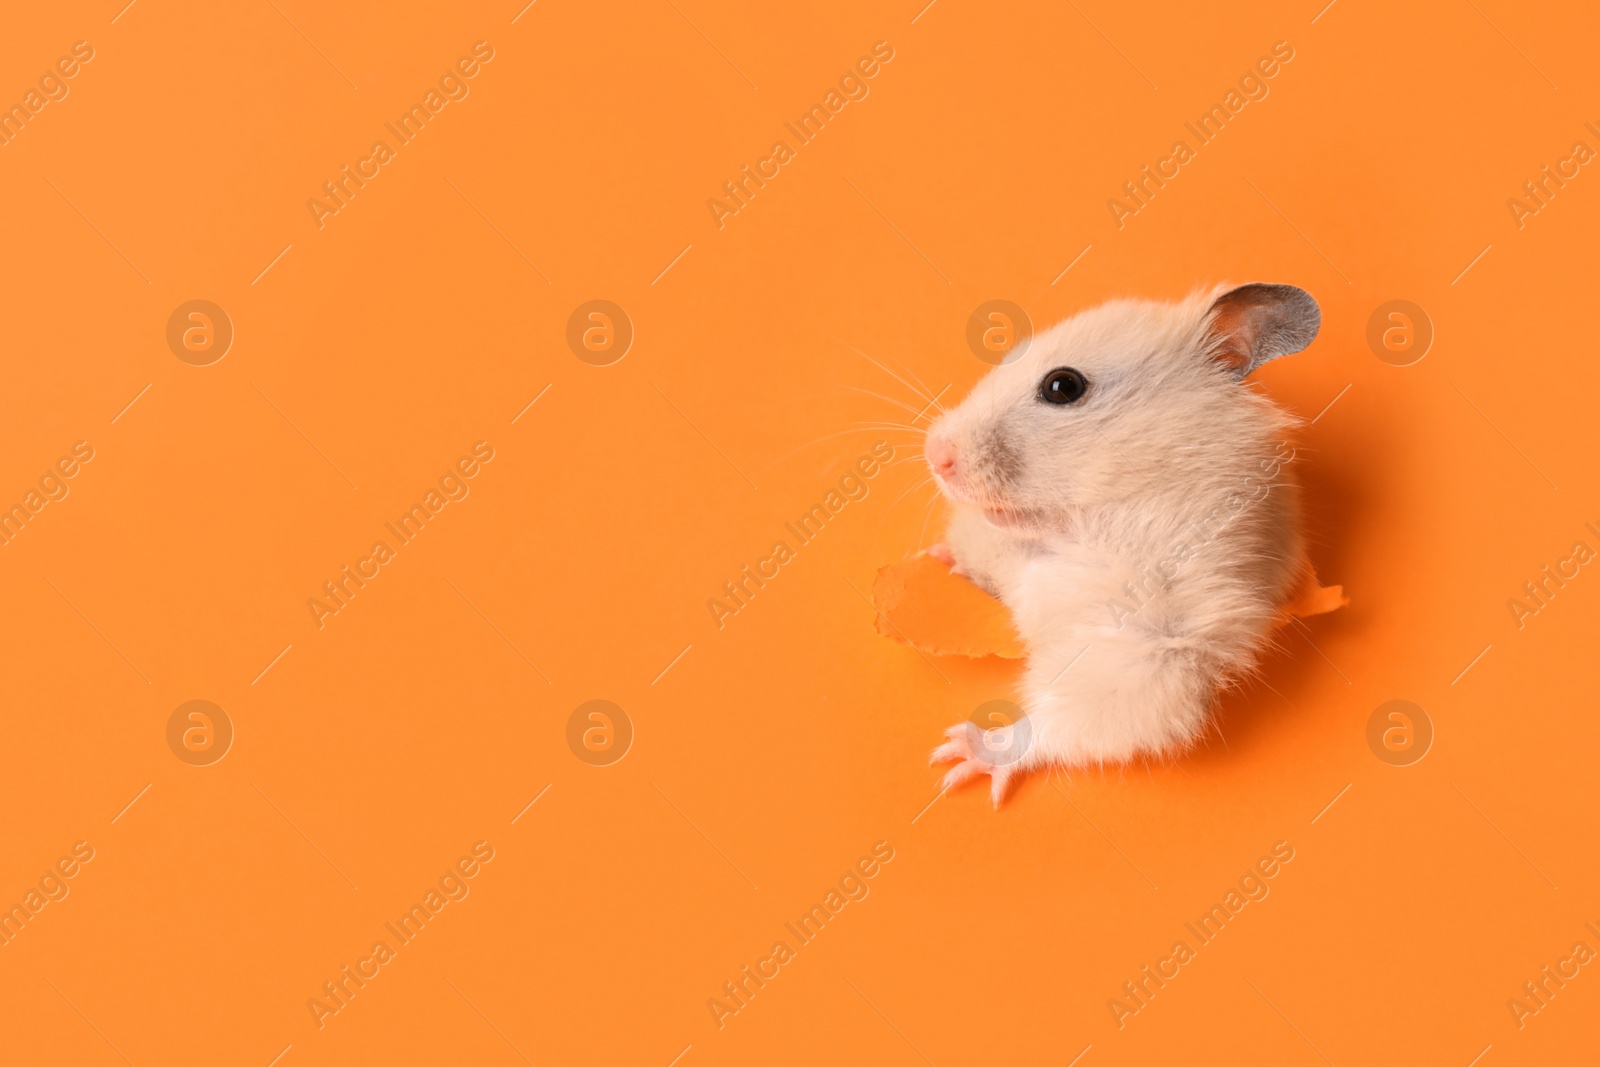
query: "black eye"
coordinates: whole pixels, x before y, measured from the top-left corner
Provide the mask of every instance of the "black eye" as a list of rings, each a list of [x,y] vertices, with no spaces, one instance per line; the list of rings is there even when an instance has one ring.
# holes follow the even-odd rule
[[[1061,405],[1071,404],[1082,398],[1088,387],[1088,382],[1082,373],[1073,368],[1057,368],[1046,375],[1040,386],[1040,398],[1045,402]]]

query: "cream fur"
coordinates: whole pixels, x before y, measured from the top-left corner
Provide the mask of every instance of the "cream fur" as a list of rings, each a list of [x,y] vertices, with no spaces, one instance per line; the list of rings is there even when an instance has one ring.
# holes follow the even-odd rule
[[[1073,767],[1180,751],[1202,734],[1217,691],[1253,668],[1302,558],[1297,513],[1280,446],[1295,419],[1241,380],[1222,354],[1230,340],[1211,311],[1225,286],[1176,303],[1118,300],[1079,314],[1036,337],[1022,359],[996,368],[929,431],[927,455],[956,463],[938,483],[955,510],[938,554],[1004,601],[1029,652],[1022,694],[1026,720],[994,732],[962,722],[934,753],[934,762],[954,762],[946,787],[987,772],[997,807],[1012,773],[1052,766]],[[1076,367],[1091,383],[1082,400],[1072,405],[1050,405],[1037,398],[1041,380],[1057,367]],[[1307,343],[1320,322],[1313,301],[1309,311]]]

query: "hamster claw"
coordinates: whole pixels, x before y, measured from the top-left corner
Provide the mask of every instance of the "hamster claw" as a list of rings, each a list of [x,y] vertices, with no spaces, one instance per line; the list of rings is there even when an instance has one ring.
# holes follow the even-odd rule
[[[930,755],[929,765],[968,760],[971,756],[971,750],[966,737],[967,723],[960,723],[946,729],[945,735],[949,740],[934,749]]]
[[[991,800],[995,809],[999,810],[1008,790],[1009,783],[1017,768],[1014,763],[998,763],[984,755],[986,747],[981,736],[996,731],[982,731],[972,722],[963,722],[948,728],[946,732],[947,741],[933,750],[930,756],[930,764],[957,763],[947,772],[940,791],[945,792],[983,774],[989,775]]]
[[[924,554],[944,564],[954,576],[965,578],[987,589],[987,585],[981,581],[972,573],[966,570],[959,565],[952,551],[946,543],[940,543],[931,546],[925,550]]]

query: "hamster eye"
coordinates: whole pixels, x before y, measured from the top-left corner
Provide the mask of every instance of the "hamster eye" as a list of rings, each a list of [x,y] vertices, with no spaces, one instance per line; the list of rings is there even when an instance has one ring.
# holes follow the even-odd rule
[[[1046,402],[1059,405],[1071,404],[1082,398],[1088,387],[1088,382],[1084,375],[1074,368],[1064,367],[1050,371],[1044,378],[1040,387],[1040,399]]]

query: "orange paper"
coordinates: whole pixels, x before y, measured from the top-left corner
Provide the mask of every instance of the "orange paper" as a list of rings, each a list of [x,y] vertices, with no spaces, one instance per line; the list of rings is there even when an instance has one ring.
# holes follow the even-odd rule
[[[963,577],[957,576],[942,562],[928,555],[919,556],[880,568],[872,591],[878,614],[875,625],[880,633],[935,655],[958,655],[976,658],[993,655],[1011,659],[1021,658],[1025,651],[1003,604]]]
[[[1592,344],[1600,202],[1600,148],[1600,6],[1577,3],[1069,3],[391,2],[101,0],[11,5],[0,40],[0,281],[7,331],[0,405],[0,642],[6,729],[0,775],[0,1067],[301,1067],[1203,1065],[1534,1067],[1593,1062],[1600,1039],[1600,963],[1572,959],[1576,940],[1600,950],[1600,739],[1594,647],[1600,632],[1600,498]],[[1182,756],[1023,777],[997,813],[982,782],[945,792],[930,750],[1016,692],[1023,648],[1002,605],[928,559],[887,567],[875,587],[887,642],[869,624],[877,569],[938,535],[921,434],[1023,340],[1114,297],[1170,300],[1225,281],[1299,285],[1321,306],[1318,339],[1245,382],[1300,419],[1289,464],[1316,564],[1354,591],[1355,608],[1276,630],[1258,675],[1221,694],[1210,731]],[[1343,602],[1310,583],[1295,612]]]

